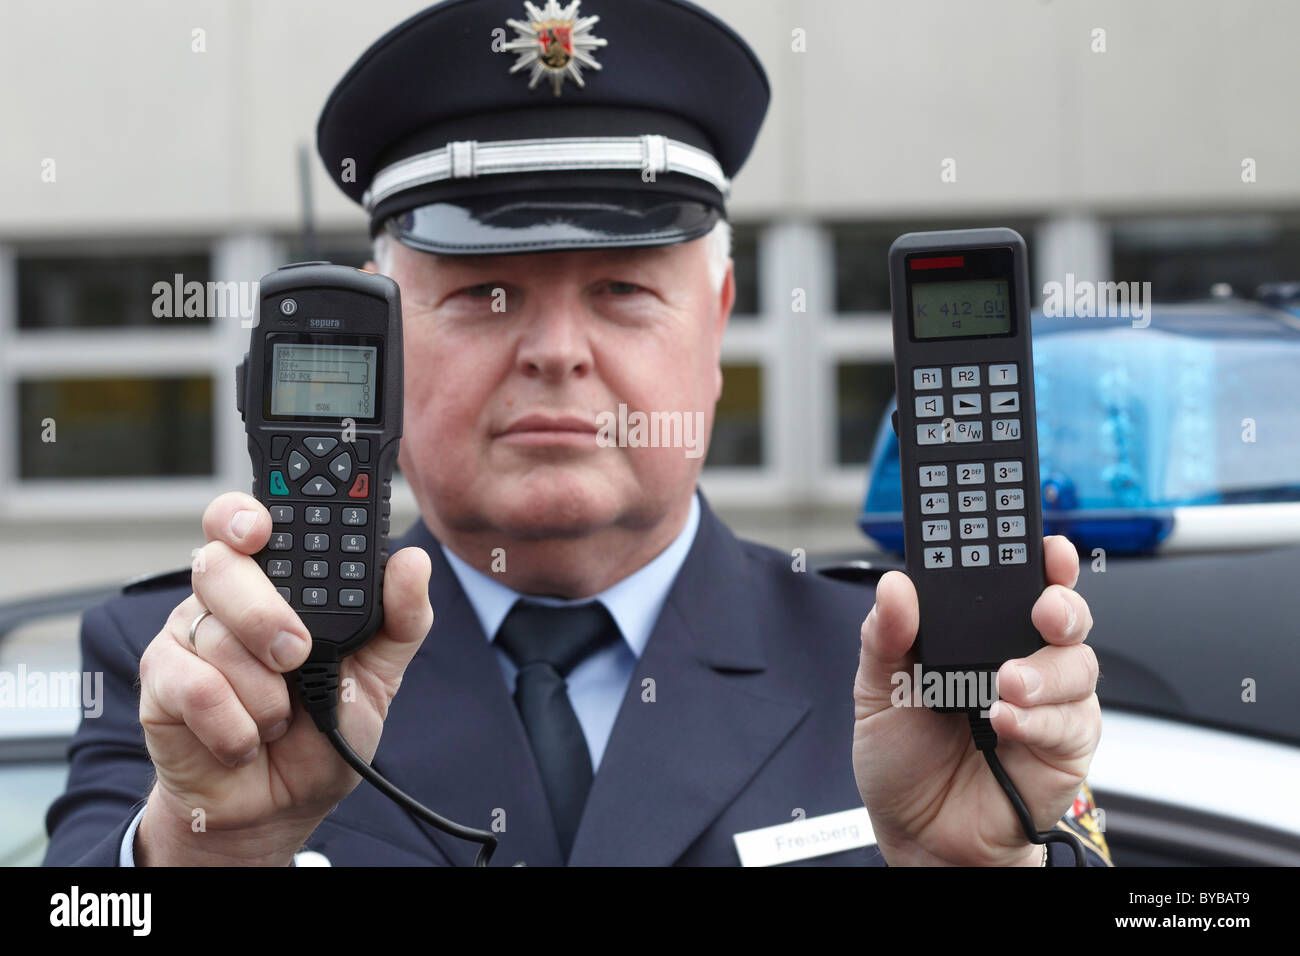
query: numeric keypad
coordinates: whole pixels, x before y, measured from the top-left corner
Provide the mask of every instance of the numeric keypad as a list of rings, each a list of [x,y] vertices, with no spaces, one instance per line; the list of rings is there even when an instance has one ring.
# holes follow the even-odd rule
[[[303,438],[276,435],[271,442],[272,459],[268,484],[272,496],[298,496],[309,500],[269,506],[274,528],[268,543],[264,566],[268,576],[276,579],[278,593],[293,605],[308,609],[365,609],[366,591],[357,584],[367,579],[371,508],[365,499],[369,496],[369,473],[363,469],[369,460],[369,443],[342,442],[338,436],[314,435]],[[337,499],[338,505],[327,504],[322,499]]]
[[[922,539],[927,545],[922,556],[925,569],[941,569],[951,567],[985,567],[1027,563],[1025,500],[1023,487],[1007,487],[1005,481],[1023,481],[1023,462],[1019,459],[989,460],[944,465],[919,465],[918,478],[922,488],[919,505]],[[955,553],[953,548],[928,543],[953,541],[962,543]]]

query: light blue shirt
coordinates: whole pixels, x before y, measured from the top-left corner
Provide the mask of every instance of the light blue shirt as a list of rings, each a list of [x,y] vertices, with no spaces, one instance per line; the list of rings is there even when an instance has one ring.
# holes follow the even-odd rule
[[[566,679],[569,698],[585,736],[594,772],[598,768],[629,681],[653,630],[669,592],[696,537],[700,518],[698,496],[693,494],[686,523],[673,542],[647,565],[595,596],[574,601],[521,594],[467,564],[443,545],[442,549],[490,642],[494,642],[499,627],[514,603],[521,598],[554,606],[567,606],[601,601],[617,623],[623,642],[610,645],[579,663]],[[119,866],[134,867],[133,839],[145,811],[142,807],[125,833],[119,855]],[[517,669],[500,645],[494,647],[507,689],[513,694]]]

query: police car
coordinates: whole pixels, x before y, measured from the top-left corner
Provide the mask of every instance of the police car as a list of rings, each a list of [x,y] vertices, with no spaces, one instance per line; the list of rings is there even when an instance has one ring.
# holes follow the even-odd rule
[[[1099,656],[1103,733],[1089,776],[1116,864],[1300,865],[1300,602],[1294,581],[1300,562],[1300,392],[1294,385],[1300,362],[1300,283],[1258,289],[1255,301],[1228,299],[1153,308],[1148,321],[1033,317],[1037,415],[1045,532],[1064,534],[1074,542],[1082,559],[1078,589],[1090,603],[1095,622],[1089,641]],[[903,539],[897,439],[889,422],[889,410],[875,440],[860,527],[881,551],[873,560],[831,570],[841,576],[871,576],[900,565]]]

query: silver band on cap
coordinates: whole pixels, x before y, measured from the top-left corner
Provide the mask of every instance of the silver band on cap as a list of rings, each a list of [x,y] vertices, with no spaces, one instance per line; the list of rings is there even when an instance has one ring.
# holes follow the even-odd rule
[[[440,148],[412,156],[384,168],[374,178],[362,201],[368,214],[389,197],[413,187],[446,180],[500,174],[584,169],[593,170],[608,169],[647,170],[651,176],[660,173],[679,173],[695,177],[717,188],[724,198],[729,198],[730,183],[716,159],[706,150],[656,134],[644,136],[578,137],[493,141],[457,141]]]

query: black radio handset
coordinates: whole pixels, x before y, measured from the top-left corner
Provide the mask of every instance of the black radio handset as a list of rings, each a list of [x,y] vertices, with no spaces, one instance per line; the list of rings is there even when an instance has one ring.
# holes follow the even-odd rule
[[[1006,228],[905,234],[894,242],[889,252],[906,568],[917,590],[921,614],[916,648],[923,671],[937,671],[946,689],[963,690],[970,682],[948,680],[950,674],[977,677],[984,688],[1005,660],[1028,655],[1044,644],[1030,620],[1030,611],[1045,585],[1025,241]],[[945,700],[936,710],[965,710],[973,701]]]
[[[255,558],[308,628],[313,640],[308,665],[338,661],[365,644],[383,623],[382,582],[388,551],[391,477],[402,433],[403,355],[400,299],[397,285],[388,277],[325,263],[304,263],[283,267],[260,280],[261,311],[243,367],[246,380],[244,417],[253,472],[252,494],[272,513],[273,535]]]
[[[935,711],[966,713],[975,742],[1007,796],[1030,843],[1069,842],[1077,865],[1087,865],[1081,841],[1062,830],[1040,833],[994,752],[998,740],[986,711],[992,678],[1006,660],[1030,655],[1045,644],[1031,621],[1031,609],[1046,586],[1042,531],[1026,242],[1011,228],[905,233],[889,249],[889,263],[906,570],[916,589],[920,614],[915,650],[928,698],[938,696]]]
[[[260,279],[260,316],[237,374],[237,403],[244,418],[253,470],[252,494],[271,514],[273,529],[266,547],[253,557],[306,626],[313,642],[309,657],[293,677],[304,707],[349,766],[409,812],[446,833],[482,844],[476,865],[486,866],[497,843],[496,835],[447,821],[394,787],[352,750],[337,728],[339,662],[362,647],[383,623],[382,581],[388,554],[391,479],[402,432],[404,366],[400,296],[397,284],[385,276],[324,262],[287,264]]]

